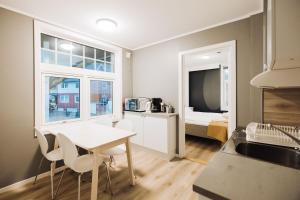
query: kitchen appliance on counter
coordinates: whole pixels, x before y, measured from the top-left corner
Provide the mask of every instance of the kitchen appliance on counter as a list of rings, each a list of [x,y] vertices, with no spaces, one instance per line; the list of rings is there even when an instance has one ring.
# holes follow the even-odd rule
[[[172,105],[168,104],[169,105],[165,105],[165,112],[168,113],[174,113],[174,107]]]
[[[139,98],[125,98],[125,107],[124,105],[125,109],[123,110],[128,111],[141,112],[145,112],[146,110],[147,105],[150,101],[151,102],[149,98],[141,97]]]
[[[151,101],[152,103],[151,108],[151,112],[160,112],[162,111],[161,108],[162,99],[160,98],[152,98]]]

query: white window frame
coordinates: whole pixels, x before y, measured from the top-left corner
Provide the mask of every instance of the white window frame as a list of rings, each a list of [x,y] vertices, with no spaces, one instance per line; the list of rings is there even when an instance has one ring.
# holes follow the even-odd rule
[[[60,103],[69,103],[70,101],[69,95],[63,94],[65,95],[60,95],[60,99]],[[61,97],[65,97],[63,98],[63,102]],[[67,98],[65,98],[66,96]],[[67,101],[65,100],[67,99]]]
[[[80,103],[80,96],[76,95],[74,95],[74,103]],[[77,101],[77,97],[79,97],[79,101]]]
[[[45,78],[49,76],[53,77],[70,78],[75,78],[80,80],[80,88],[79,86],[80,92],[80,110],[81,112],[83,108],[84,98],[81,98],[84,85],[83,87],[83,84],[84,80],[82,77],[78,76],[70,76],[57,74],[49,73],[42,73],[41,76],[41,82],[42,80],[41,89],[41,105],[40,103],[41,108],[42,108],[40,112],[41,114],[41,124],[39,125],[48,125],[52,124],[61,123],[65,121],[78,121],[83,120],[83,115],[82,111],[79,118],[78,118],[62,120],[63,121],[46,122],[46,114],[45,109],[46,105],[46,99],[45,90],[46,92],[45,85]]]
[[[44,78],[46,75],[71,78],[80,78],[80,118],[74,120],[87,120],[104,117],[108,117],[106,115],[90,117],[89,108],[90,108],[88,99],[90,95],[89,90],[89,79],[97,79],[113,81],[113,118],[117,119],[122,117],[122,48],[99,41],[99,40],[86,35],[71,31],[36,20],[34,22],[34,36],[35,58],[35,126],[37,127],[55,123],[62,123],[65,121],[75,121],[73,120],[68,120],[45,123],[45,103],[44,90],[45,92],[44,83]],[[115,54],[114,72],[104,72],[100,71],[76,68],[75,67],[41,63],[41,33],[75,42],[80,44],[89,46],[111,52]]]
[[[221,81],[220,82],[221,86],[220,84],[221,92],[221,99],[220,103],[221,103],[220,107],[221,111],[226,111],[227,113],[229,109],[229,105],[227,104],[226,106],[226,100],[225,96],[226,98],[225,91],[226,93],[225,85],[225,81],[224,79],[225,75],[224,68],[228,67],[228,72],[229,74],[229,70],[228,66],[224,65],[221,65],[220,68],[221,73],[220,76]],[[228,90],[227,92],[227,96],[229,99]],[[229,83],[229,80],[228,81]]]
[[[114,103],[114,99],[116,96],[117,95],[114,90],[115,89],[115,85],[114,87],[115,83],[114,80],[103,79],[90,77],[87,81],[87,86],[89,90],[90,91],[90,85],[90,81],[94,80],[99,81],[112,81],[113,87],[113,101]],[[91,101],[90,97],[90,93],[89,91],[88,99],[87,97],[88,107],[88,114],[90,119],[96,119],[102,116],[106,116],[111,114],[104,115],[94,116],[92,116],[90,114],[91,112],[90,101],[91,103],[90,99]],[[113,102],[113,114],[114,112],[114,108],[115,110],[114,104]]]
[[[68,83],[62,83],[61,89],[62,88],[68,88]]]

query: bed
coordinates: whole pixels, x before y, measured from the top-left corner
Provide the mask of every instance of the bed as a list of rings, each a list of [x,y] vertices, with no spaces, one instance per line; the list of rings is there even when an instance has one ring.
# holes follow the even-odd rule
[[[189,135],[197,136],[198,137],[203,137],[218,140],[222,142],[226,142],[224,141],[227,140],[227,118],[226,114],[220,113],[199,112],[195,112],[189,109],[186,109],[185,114],[185,133]]]

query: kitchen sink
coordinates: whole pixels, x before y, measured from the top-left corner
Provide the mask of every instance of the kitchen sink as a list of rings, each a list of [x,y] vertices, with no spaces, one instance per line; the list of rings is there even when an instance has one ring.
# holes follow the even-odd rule
[[[248,142],[243,142],[236,145],[235,150],[236,152],[245,156],[277,164],[297,169],[300,169],[300,150],[298,149],[288,148],[279,146],[264,144]]]

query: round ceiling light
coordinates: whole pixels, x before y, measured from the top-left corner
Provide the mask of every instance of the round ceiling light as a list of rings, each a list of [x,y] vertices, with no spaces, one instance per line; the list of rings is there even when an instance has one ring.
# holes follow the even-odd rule
[[[211,58],[209,57],[211,56],[206,55],[205,55],[200,58],[206,60]]]
[[[117,28],[117,24],[114,20],[106,18],[100,18],[102,19],[98,19],[96,22],[97,25],[101,30],[110,32],[116,29]]]

